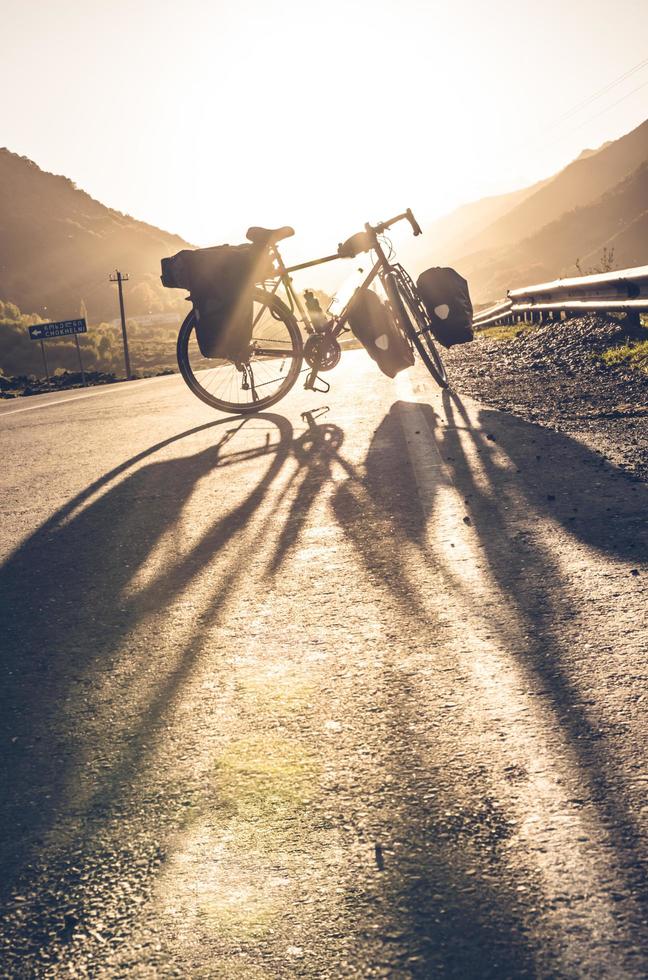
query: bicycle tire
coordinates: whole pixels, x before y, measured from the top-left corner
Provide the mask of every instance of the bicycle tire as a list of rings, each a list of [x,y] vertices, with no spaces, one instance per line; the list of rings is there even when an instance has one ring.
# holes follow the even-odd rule
[[[200,354],[195,336],[196,318],[193,307],[182,324],[177,339],[177,360],[181,375],[192,393],[209,406],[230,414],[251,414],[262,411],[275,404],[289,392],[297,380],[302,364],[303,344],[296,318],[278,296],[256,288],[253,293],[254,329],[245,368],[227,359],[208,360]],[[254,370],[273,361],[281,361],[282,365],[274,369],[274,377],[268,377],[268,371],[264,372],[262,382],[254,382]],[[273,389],[267,396],[258,396],[257,388],[273,385]],[[282,336],[267,337],[267,325]],[[283,374],[286,358],[290,358],[288,370]],[[273,322],[264,316],[264,307]],[[275,347],[259,347],[264,342]],[[232,400],[235,393],[239,394],[238,400]],[[247,384],[251,372],[252,385]]]
[[[404,333],[413,344],[430,374],[442,389],[448,389],[449,383],[446,368],[433,340],[429,328],[429,321],[414,286],[405,270],[400,267],[388,273],[384,278],[385,288],[396,319]]]

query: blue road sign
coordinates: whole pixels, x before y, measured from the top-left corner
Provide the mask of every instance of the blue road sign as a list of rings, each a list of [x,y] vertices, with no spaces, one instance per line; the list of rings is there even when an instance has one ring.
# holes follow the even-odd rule
[[[30,340],[41,340],[87,332],[87,326],[84,318],[50,323],[38,324],[29,327]]]

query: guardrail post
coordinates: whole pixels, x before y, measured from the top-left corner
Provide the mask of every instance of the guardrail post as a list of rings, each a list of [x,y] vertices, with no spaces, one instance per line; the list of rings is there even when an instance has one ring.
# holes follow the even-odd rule
[[[639,332],[641,328],[641,319],[639,311],[634,311],[626,314],[626,322],[630,332]]]

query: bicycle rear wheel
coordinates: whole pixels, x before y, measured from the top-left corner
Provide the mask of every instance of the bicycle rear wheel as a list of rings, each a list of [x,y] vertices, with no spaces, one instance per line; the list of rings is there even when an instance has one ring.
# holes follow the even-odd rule
[[[393,312],[402,330],[414,345],[429,372],[440,387],[446,389],[449,385],[446,369],[440,354],[433,340],[429,327],[429,320],[416,291],[414,284],[405,270],[399,266],[394,271],[387,274],[384,279],[385,287]]]
[[[196,337],[196,317],[193,308],[182,324],[177,340],[177,358],[181,374],[191,391],[206,404],[227,413],[247,414],[265,410],[286,395],[298,378],[302,361],[303,344],[297,321],[286,305],[275,295],[256,288],[253,295],[253,331],[246,358],[237,362],[222,358],[206,358],[200,352]]]

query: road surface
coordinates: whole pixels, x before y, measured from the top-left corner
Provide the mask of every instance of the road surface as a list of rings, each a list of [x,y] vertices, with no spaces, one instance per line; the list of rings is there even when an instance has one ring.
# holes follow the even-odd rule
[[[2,976],[21,977],[337,978],[342,977],[643,977],[647,971],[646,577],[648,492],[578,441],[437,390],[419,366],[389,382],[362,352],[346,353],[327,397],[296,389],[273,410],[245,421],[219,415],[196,401],[177,376],[89,391],[47,395],[0,405],[3,470],[0,590],[3,607],[3,675],[0,689]]]

